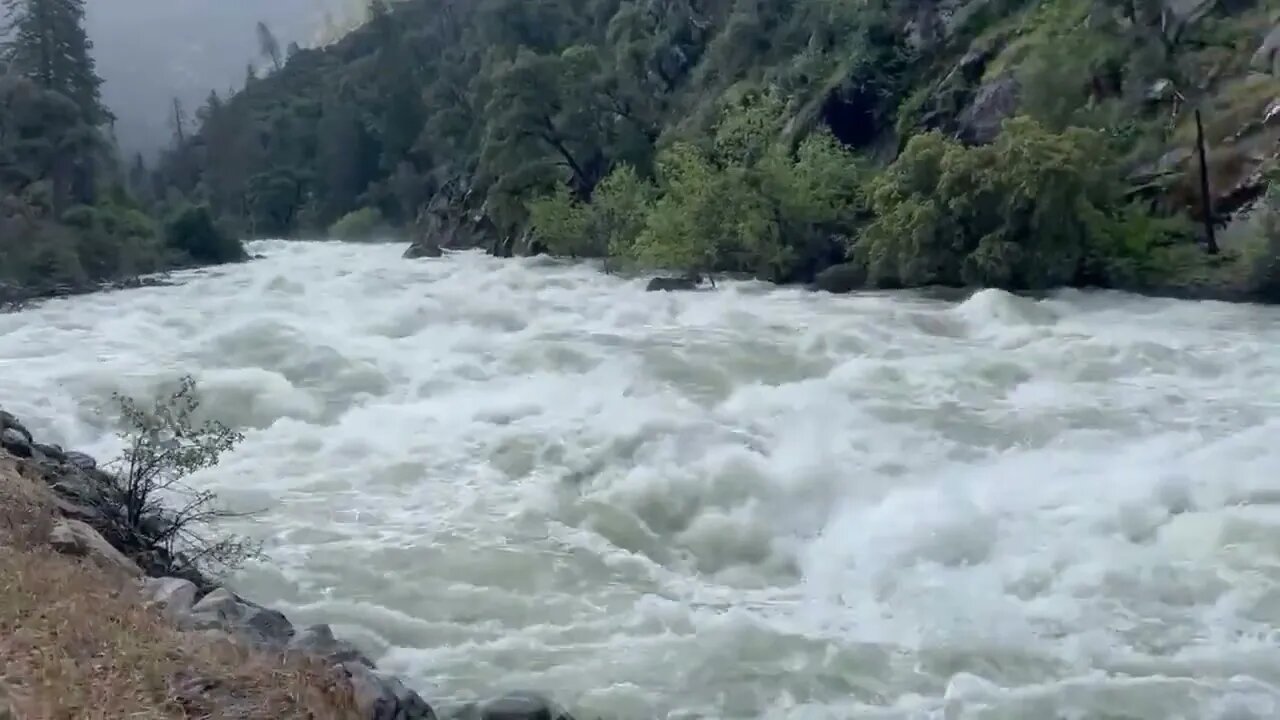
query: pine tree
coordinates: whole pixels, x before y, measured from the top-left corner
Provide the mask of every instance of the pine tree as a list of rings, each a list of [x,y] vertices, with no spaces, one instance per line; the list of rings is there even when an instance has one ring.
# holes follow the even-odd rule
[[[2,0],[5,11],[2,36],[8,38],[0,47],[0,56],[11,71],[36,83],[45,89],[65,95],[78,105],[88,125],[100,126],[114,119],[102,103],[100,89],[102,83],[91,54],[92,45],[84,28],[84,0]]]
[[[278,71],[282,68],[282,59],[279,42],[268,26],[260,20],[257,24],[256,30],[260,54],[271,62],[275,70]]]

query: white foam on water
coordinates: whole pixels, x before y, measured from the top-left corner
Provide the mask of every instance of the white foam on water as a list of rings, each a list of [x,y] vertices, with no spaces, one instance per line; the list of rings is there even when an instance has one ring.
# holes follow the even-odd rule
[[[111,393],[146,394],[189,372],[202,384],[208,411],[246,430],[244,445],[195,482],[260,515],[231,528],[264,539],[269,557],[233,578],[247,596],[282,607],[298,623],[331,622],[444,707],[515,686],[547,690],[587,718],[1276,718],[1280,709],[1280,310],[1068,291],[1040,301],[988,290],[954,304],[905,293],[840,297],[730,282],[711,293],[643,293],[643,282],[547,260],[498,260],[469,252],[420,263],[399,260],[400,247],[257,242],[265,261],[185,274],[185,284],[60,300],[0,319],[0,401],[43,437],[106,457],[117,451]]]

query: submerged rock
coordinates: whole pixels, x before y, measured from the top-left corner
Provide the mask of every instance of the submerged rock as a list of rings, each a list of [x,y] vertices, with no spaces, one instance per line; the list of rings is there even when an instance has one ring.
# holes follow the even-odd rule
[[[424,237],[413,243],[406,251],[403,256],[406,259],[438,258],[443,256],[443,251],[435,240],[429,237]]]
[[[484,703],[480,709],[480,720],[575,720],[570,713],[549,698],[539,693],[527,691],[514,691]]]
[[[817,275],[814,282],[814,289],[837,294],[849,293],[865,287],[867,276],[866,270],[862,265],[855,263],[846,263],[828,268]]]
[[[646,288],[647,292],[664,291],[696,290],[700,285],[702,279],[700,274],[691,274],[681,277],[656,277],[650,280]]]

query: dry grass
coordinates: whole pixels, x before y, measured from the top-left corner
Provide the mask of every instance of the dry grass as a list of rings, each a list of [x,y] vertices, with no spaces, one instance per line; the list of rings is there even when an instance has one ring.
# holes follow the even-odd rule
[[[129,580],[95,565],[58,555],[46,547],[43,540],[54,520],[52,503],[45,489],[17,475],[15,462],[0,451],[0,679],[10,690],[18,718],[25,720],[96,720],[200,718],[345,720],[359,718],[348,683],[323,665],[258,652],[210,635],[179,633],[146,606]]]

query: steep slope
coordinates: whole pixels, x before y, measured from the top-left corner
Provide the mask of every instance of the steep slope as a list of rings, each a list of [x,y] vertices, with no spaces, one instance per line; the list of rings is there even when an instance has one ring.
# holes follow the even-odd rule
[[[313,232],[362,207],[428,236],[429,245],[481,245],[500,253],[540,250],[707,271],[742,271],[777,280],[808,280],[847,253],[857,267],[845,278],[876,285],[975,284],[1020,288],[1090,284],[1179,292],[1258,296],[1260,257],[1270,258],[1258,227],[1232,228],[1224,254],[1209,258],[1196,249],[1199,181],[1194,160],[1195,108],[1204,116],[1217,221],[1258,204],[1278,139],[1268,111],[1280,88],[1270,66],[1277,6],[1273,0],[879,0],[537,0],[403,0],[330,49],[297,55],[286,68],[209,109],[203,134],[171,157],[166,173],[249,233]],[[256,128],[262,142],[235,145],[236,128]],[[1006,133],[1006,119],[1024,118]]]

